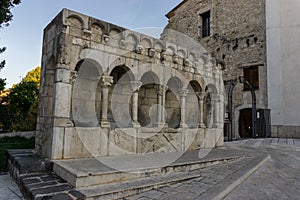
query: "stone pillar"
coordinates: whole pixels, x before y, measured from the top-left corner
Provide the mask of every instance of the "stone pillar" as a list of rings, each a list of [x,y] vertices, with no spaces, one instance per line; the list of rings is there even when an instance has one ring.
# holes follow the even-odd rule
[[[159,85],[158,87],[157,94],[158,108],[157,113],[158,117],[157,124],[159,127],[162,126],[166,126],[165,119],[166,121],[165,116],[165,111],[164,113],[165,104],[165,95],[168,88],[167,86]]]
[[[201,128],[206,128],[205,124],[204,123],[204,101],[205,93],[203,92],[196,92],[196,94],[199,100],[199,122],[198,127]]]
[[[219,95],[216,95],[216,101],[215,99],[216,103],[216,110],[217,114],[216,112],[216,117],[217,127],[220,128],[222,123],[222,113],[223,113],[221,109],[223,109],[221,103],[221,95],[217,94]]]
[[[221,127],[224,123],[224,119],[225,115],[224,117],[225,108],[224,110],[225,106],[224,101],[224,96],[223,95],[219,95],[220,100],[219,104],[220,102],[220,122],[219,120],[220,124]]]
[[[140,127],[140,125],[138,121],[138,97],[139,93],[138,93],[141,86],[142,86],[142,82],[138,81],[131,81],[130,83],[133,90],[132,103],[132,126],[135,127]]]
[[[180,128],[186,128],[188,127],[185,120],[186,104],[186,96],[188,95],[189,91],[188,89],[180,89],[178,92],[180,96],[180,100],[181,112],[181,117]]]
[[[109,92],[109,88],[113,82],[113,77],[109,76],[102,76],[102,86],[101,90],[102,94],[102,102],[101,110],[102,108],[101,123],[101,127],[104,128],[109,128],[110,126],[110,122],[109,122],[107,117],[108,107]]]
[[[215,128],[219,127],[220,121],[220,111],[219,107],[220,109],[220,103],[219,105],[220,100],[219,95],[215,94],[212,95],[212,99],[213,107],[212,105],[213,111],[212,109],[213,117],[213,127]]]
[[[167,89],[168,91],[168,86],[161,86],[162,94],[163,92],[162,97],[162,107],[161,111],[162,115],[162,123],[163,123],[165,127],[167,127],[166,120],[166,115],[165,117],[166,112],[165,108],[166,94]]]

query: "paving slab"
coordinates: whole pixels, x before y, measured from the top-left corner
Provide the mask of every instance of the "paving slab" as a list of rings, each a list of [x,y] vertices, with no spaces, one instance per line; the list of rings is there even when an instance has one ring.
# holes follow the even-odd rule
[[[20,190],[14,180],[7,174],[3,174],[1,175],[0,176],[0,199],[3,200],[22,200],[24,199],[22,194],[21,194]]]
[[[101,188],[109,192],[114,186],[116,189],[129,188],[129,192],[124,196],[123,192],[118,193],[114,196],[108,196],[98,199],[125,199],[123,200],[150,199],[224,199],[229,200],[246,199],[273,199],[277,200],[286,199],[299,199],[300,193],[300,145],[300,140],[281,139],[277,139],[248,140],[250,141],[240,142],[236,141],[232,143],[226,142],[224,147],[215,150],[204,158],[208,160],[215,158],[221,158],[227,155],[240,157],[237,159],[230,160],[215,165],[191,171],[185,174],[172,173],[167,176],[149,177],[140,181],[126,182],[122,184],[112,185],[107,185]],[[23,172],[30,173],[22,176],[23,183],[26,183],[29,191],[35,188],[48,188],[46,192],[50,192],[48,196],[37,197],[36,199],[48,198],[51,199],[70,199],[76,196],[83,200],[85,192],[99,192],[99,187],[80,189],[72,188],[50,174],[40,173],[32,174],[32,166],[29,171],[25,168],[21,168]],[[23,199],[17,186],[9,176],[3,174],[0,178],[0,199]],[[140,186],[147,185],[150,187],[130,192],[130,188],[143,188]],[[187,157],[183,157],[177,161],[178,163],[186,161]],[[22,154],[14,154],[23,162]],[[166,184],[162,182],[166,179],[174,180]],[[195,153],[190,155],[199,158],[199,154]],[[153,188],[154,181],[159,184]],[[56,187],[60,184],[65,185],[62,187]],[[54,191],[60,191],[64,191],[56,194]],[[254,166],[254,161],[259,164]],[[40,166],[35,161],[35,166]]]
[[[215,166],[205,169],[203,169],[201,179],[196,178],[192,183],[181,182],[181,188],[185,187],[188,192],[190,187],[192,189],[198,188],[199,195],[197,197],[191,198],[189,196],[185,197],[179,188],[170,190],[170,185],[156,190],[158,190],[166,193],[166,195],[155,199],[159,200],[164,198],[175,199],[204,199],[205,196],[208,199],[216,199],[237,200],[241,199],[250,200],[273,199],[277,200],[286,199],[299,199],[300,183],[300,148],[296,145],[299,140],[294,139],[294,143],[288,142],[284,139],[278,144],[281,139],[277,138],[268,138],[262,140],[261,144],[259,145],[251,139],[251,141],[243,140],[240,142],[226,142],[224,147],[228,146],[237,151],[250,151],[257,155],[266,154],[270,154],[271,158],[268,160],[249,176],[242,181],[230,192],[226,195],[218,196],[222,187],[221,181],[223,182],[227,179],[231,179],[236,176],[236,170],[241,170],[244,162],[238,161],[234,161],[234,163],[230,164],[229,163]],[[211,183],[213,183],[215,177],[220,179],[211,188]],[[219,174],[227,174],[225,178],[220,177]],[[136,196],[132,196],[125,199],[132,200]],[[139,193],[139,197],[143,197],[143,193]],[[212,173],[214,176],[210,177]],[[233,176],[230,174],[234,173]]]

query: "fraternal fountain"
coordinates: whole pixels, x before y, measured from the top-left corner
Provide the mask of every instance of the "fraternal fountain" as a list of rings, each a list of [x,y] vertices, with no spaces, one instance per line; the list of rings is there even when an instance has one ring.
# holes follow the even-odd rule
[[[223,145],[224,101],[224,92],[222,74],[215,61],[200,44],[180,34],[165,30],[161,40],[120,27],[64,8],[44,30],[41,78],[41,84],[36,142],[36,151],[41,155],[54,161],[54,171],[73,185],[77,187],[88,187],[113,182],[119,178],[98,178],[96,163],[90,170],[93,161],[104,164],[111,169],[124,170],[136,170],[125,164],[127,159],[142,162],[140,168],[157,168],[155,161],[147,162],[154,157],[166,158],[160,167],[165,167],[177,160],[184,152],[203,149],[209,149]],[[132,180],[143,175],[134,173],[121,180]],[[76,168],[81,162],[84,166]]]

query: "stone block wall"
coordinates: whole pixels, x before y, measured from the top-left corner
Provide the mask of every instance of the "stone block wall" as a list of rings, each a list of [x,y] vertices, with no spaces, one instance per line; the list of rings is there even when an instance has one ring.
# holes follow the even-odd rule
[[[216,0],[185,0],[166,15],[169,19],[169,23],[165,28],[162,38],[172,40],[172,36],[170,29],[180,32],[192,38],[199,43],[215,58],[220,66],[224,70],[223,75],[226,93],[232,80],[244,75],[243,69],[252,66],[258,66],[259,72],[259,88],[256,92],[258,108],[267,108],[268,104],[267,91],[267,70],[265,56],[266,58],[265,25],[265,0],[255,0],[251,1],[245,0],[224,0],[220,1]],[[235,113],[233,121],[234,125],[235,135],[238,138],[239,111],[244,108],[251,108],[251,93],[243,90],[243,84],[237,84],[233,97],[233,106]],[[202,37],[202,19],[201,14],[210,11],[210,36],[206,37]]]

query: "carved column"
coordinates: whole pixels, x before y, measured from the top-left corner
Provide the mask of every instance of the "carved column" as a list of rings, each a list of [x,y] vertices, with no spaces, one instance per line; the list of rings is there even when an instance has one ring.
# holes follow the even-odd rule
[[[224,105],[225,107],[224,100],[224,96],[223,95],[219,95],[220,100],[219,104],[220,102],[220,112],[219,116],[220,120],[219,123],[220,121],[220,125],[221,127],[224,123],[224,116],[225,118],[224,113],[225,112]]]
[[[221,127],[221,113],[224,113],[222,112],[221,111],[221,95],[216,95],[215,104],[216,102],[216,125],[218,128]]]
[[[133,119],[132,124],[132,126],[135,127],[140,127],[140,125],[138,121],[138,97],[139,93],[138,93],[141,86],[142,86],[142,82],[138,81],[131,81],[130,83],[133,90],[132,103],[132,121]]]
[[[157,124],[159,126],[166,126],[165,119],[166,121],[165,116],[165,111],[164,113],[165,104],[165,95],[168,88],[167,86],[160,85],[158,86],[157,95],[157,99],[158,103],[159,107],[158,105],[157,116],[158,117]]]
[[[165,109],[166,93],[167,89],[168,91],[168,86],[161,86],[162,94],[162,107],[161,111],[162,115],[162,123],[165,124],[163,125],[167,127],[166,120],[166,115],[165,117],[166,112]]]
[[[203,92],[196,92],[196,94],[198,98],[199,102],[198,100],[199,104],[199,122],[198,127],[201,128],[206,128],[206,127],[204,123],[204,101],[205,93]]]
[[[181,117],[180,128],[186,128],[188,127],[186,123],[185,117],[186,107],[186,96],[188,95],[189,91],[188,89],[180,89],[178,92],[180,96],[181,113]]]
[[[113,77],[109,76],[102,76],[102,86],[101,90],[102,94],[102,104],[101,127],[105,128],[109,128],[110,126],[110,122],[109,122],[107,117],[108,107],[109,92],[109,88],[113,82]]]
[[[212,105],[213,111],[212,109],[213,117],[213,127],[215,128],[219,127],[220,120],[219,119],[220,112],[219,111],[219,106],[220,108],[219,104],[220,100],[219,95],[215,94],[212,95],[212,99],[213,107]]]

